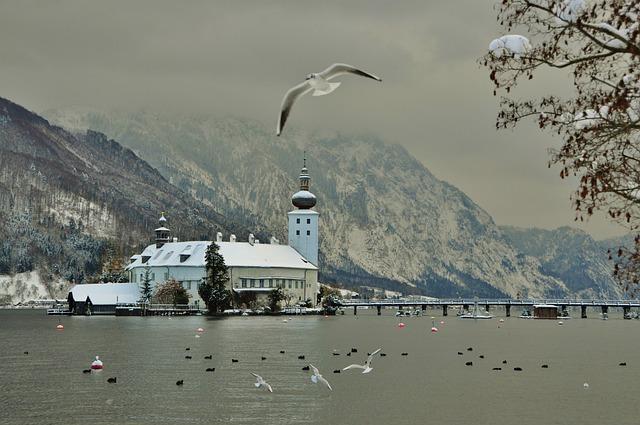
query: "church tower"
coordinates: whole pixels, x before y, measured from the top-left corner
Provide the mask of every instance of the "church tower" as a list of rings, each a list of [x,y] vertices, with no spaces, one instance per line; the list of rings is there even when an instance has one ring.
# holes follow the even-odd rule
[[[160,248],[166,243],[170,242],[170,230],[166,226],[167,219],[165,217],[163,211],[159,220],[159,227],[154,230],[155,236],[156,248]]]
[[[312,210],[316,203],[316,198],[314,194],[309,191],[310,177],[306,165],[306,156],[303,160],[303,167],[299,176],[300,186],[300,190],[292,196],[292,204],[298,209],[288,212],[288,245],[292,247],[315,266],[318,266],[318,225],[319,213]]]

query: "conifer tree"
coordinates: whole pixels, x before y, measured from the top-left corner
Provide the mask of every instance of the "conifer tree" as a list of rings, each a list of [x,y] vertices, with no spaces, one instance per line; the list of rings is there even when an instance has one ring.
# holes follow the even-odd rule
[[[231,292],[227,290],[226,285],[229,279],[228,273],[228,269],[224,262],[224,259],[219,252],[219,246],[213,241],[207,249],[205,257],[206,267],[206,276],[198,288],[198,292],[200,296],[204,301],[210,314],[215,314],[223,310],[228,307],[231,299]]]

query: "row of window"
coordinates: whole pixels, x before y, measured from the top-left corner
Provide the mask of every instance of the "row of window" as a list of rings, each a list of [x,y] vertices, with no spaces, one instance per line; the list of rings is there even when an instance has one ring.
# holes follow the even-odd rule
[[[301,219],[300,218],[296,218],[296,223],[299,224],[301,223]],[[306,221],[307,224],[311,224],[311,219],[309,218],[307,218]]]
[[[296,230],[296,235],[300,235],[300,230]],[[308,237],[310,234],[310,230],[307,230],[306,233]]]
[[[287,279],[274,279],[270,278],[266,279],[259,279],[241,278],[241,288],[273,288],[280,287],[278,288],[299,289],[304,289],[305,280]],[[236,288],[238,285],[236,282]]]

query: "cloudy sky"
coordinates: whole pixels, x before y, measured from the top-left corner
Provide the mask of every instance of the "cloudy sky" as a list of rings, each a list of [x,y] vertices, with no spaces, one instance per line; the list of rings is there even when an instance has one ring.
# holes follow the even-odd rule
[[[495,21],[494,0],[346,1],[342,0],[292,1],[91,1],[5,0],[0,3],[0,95],[38,112],[51,108],[77,106],[101,108],[140,109],[253,118],[273,127],[283,93],[308,73],[321,70],[333,62],[347,62],[383,77],[384,83],[344,76],[344,85],[330,96],[303,99],[294,109],[288,125],[311,131],[329,128],[342,133],[376,135],[388,142],[402,144],[439,178],[456,185],[490,213],[499,224],[550,228],[575,224],[569,198],[574,184],[558,179],[559,169],[547,169],[547,150],[560,142],[526,124],[513,131],[495,132],[494,125],[497,106],[487,74],[476,62],[494,36],[503,34]],[[515,96],[564,91],[567,80],[565,75],[544,75],[516,91]],[[581,227],[599,238],[625,233],[622,229],[597,216]]]

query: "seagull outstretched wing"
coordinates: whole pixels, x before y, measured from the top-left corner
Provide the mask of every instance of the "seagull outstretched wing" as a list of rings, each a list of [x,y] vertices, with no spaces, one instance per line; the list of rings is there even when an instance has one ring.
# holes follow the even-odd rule
[[[380,82],[383,80],[375,75],[369,73],[347,64],[337,63],[330,66],[319,74],[323,79],[328,80],[344,74],[352,74],[376,80]]]
[[[277,136],[281,136],[280,135],[289,116],[294,103],[300,97],[313,89],[308,81],[305,81],[287,91],[282,101],[277,128]]]

